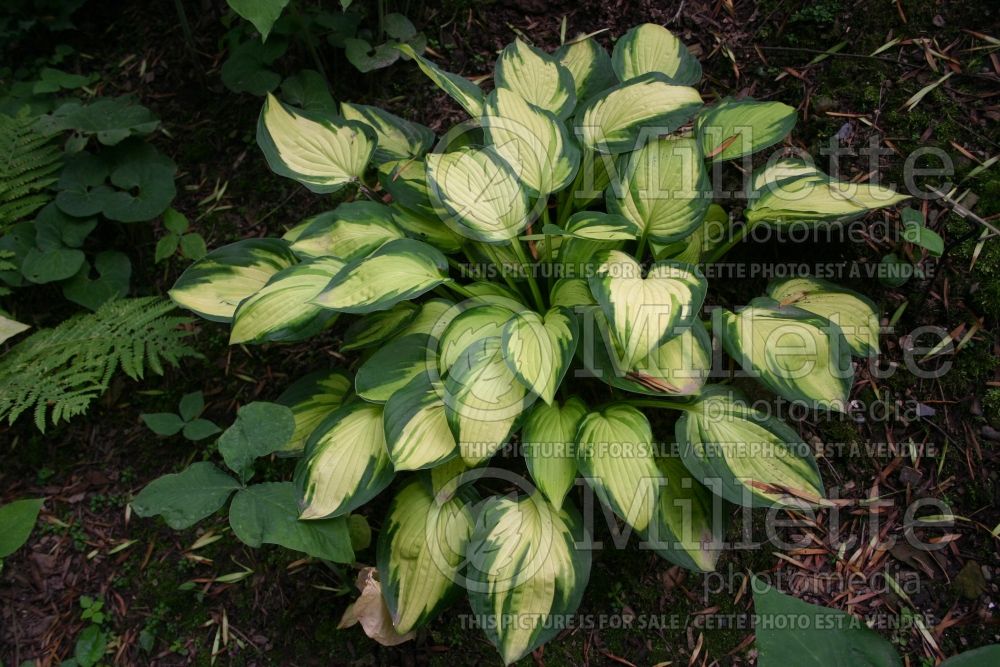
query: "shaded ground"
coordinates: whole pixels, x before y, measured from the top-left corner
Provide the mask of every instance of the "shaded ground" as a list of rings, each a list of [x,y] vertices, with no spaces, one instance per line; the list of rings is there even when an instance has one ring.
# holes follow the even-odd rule
[[[887,318],[906,306],[884,342],[886,361],[901,365],[888,379],[859,371],[854,395],[863,407],[889,405],[888,420],[871,411],[863,424],[820,418],[793,420],[806,438],[831,454],[820,465],[836,496],[857,501],[842,510],[840,531],[858,540],[840,553],[826,543],[834,519],[826,511],[809,524],[783,531],[804,541],[780,559],[766,550],[733,551],[722,558],[719,579],[686,574],[637,547],[599,552],[580,613],[598,625],[565,633],[534,658],[543,664],[745,664],[753,660],[750,629],[707,626],[750,608],[740,575],[749,571],[797,574],[790,586],[808,599],[899,623],[908,607],[926,616],[926,636],[913,627],[882,629],[913,663],[999,640],[995,614],[997,557],[997,430],[1000,426],[997,319],[1000,309],[1000,245],[993,238],[976,254],[980,228],[933,202],[927,206],[931,226],[946,238],[946,255],[925,265],[927,277],[890,291],[860,277],[845,280],[876,298]],[[87,418],[40,435],[26,421],[4,432],[0,463],[3,498],[46,495],[41,525],[26,549],[6,561],[0,583],[0,659],[13,666],[30,657],[48,666],[68,657],[82,627],[80,595],[104,598],[114,639],[107,661],[116,664],[210,664],[214,641],[221,665],[497,664],[496,653],[479,631],[463,627],[461,602],[412,642],[390,650],[372,644],[358,628],[338,632],[335,625],[353,596],[353,570],[302,562],[279,548],[247,549],[230,536],[223,517],[182,533],[127,515],[126,502],[149,480],[211,454],[211,447],[155,437],[139,421],[139,413],[173,409],[183,392],[205,389],[209,417],[228,424],[240,403],[276,397],[289,381],[318,366],[341,363],[336,330],[309,347],[227,348],[224,327],[203,324],[196,339],[206,358],[139,386],[120,380]],[[482,4],[456,1],[408,9],[447,68],[469,76],[489,73],[497,51],[519,31],[547,49],[559,44],[560,20],[566,15],[569,35],[608,28],[603,43],[643,20],[664,23],[700,52],[707,76],[701,87],[706,98],[737,93],[784,101],[800,109],[794,142],[815,155],[835,133],[857,150],[872,138],[890,151],[880,161],[884,180],[900,182],[904,156],[920,145],[941,147],[955,160],[958,180],[999,149],[997,131],[1000,65],[971,30],[998,36],[996,14],[972,2],[907,2],[904,10],[861,2],[535,2],[527,0]],[[188,53],[170,3],[130,3],[119,12],[90,6],[79,16],[80,30],[64,37],[80,51],[82,72],[100,68],[105,93],[133,92],[162,118],[168,133],[156,141],[181,167],[176,206],[195,221],[209,206],[201,203],[220,183],[228,183],[222,207],[196,223],[211,248],[239,237],[272,234],[332,204],[269,172],[252,140],[259,99],[231,94],[218,80],[223,46],[220,2],[189,7],[198,55]],[[333,77],[336,97],[378,104],[442,130],[463,116],[405,62],[363,78],[341,62]],[[932,559],[899,548],[881,551],[868,546],[873,536],[901,536],[906,503],[919,498],[939,498],[964,519],[950,529],[920,530],[943,539],[944,548]],[[952,362],[953,368],[938,379],[919,380],[905,368],[905,350],[935,338],[909,336],[920,325],[938,325],[965,344],[929,363]],[[129,230],[137,283],[162,294],[183,267],[178,260],[165,269],[150,265],[158,227]],[[794,261],[876,262],[891,246],[874,235],[863,243],[834,242],[796,246]],[[1000,182],[994,169],[964,184],[979,201],[972,210],[983,219],[998,219]],[[762,291],[767,278],[714,285],[719,303],[741,303]],[[736,248],[735,260],[762,263],[789,261],[788,250],[768,242]],[[961,70],[907,112],[904,101],[941,76],[953,61]],[[882,572],[917,583],[904,601],[886,588]],[[936,42],[897,45],[874,57],[865,57],[893,38],[933,38]],[[859,156],[842,161],[846,177],[864,176],[869,171]],[[217,577],[249,569],[253,574],[234,584],[214,582]],[[808,66],[813,57],[845,40],[839,54]],[[264,477],[286,478],[289,464],[278,461]],[[222,538],[198,549],[190,548],[207,530]],[[763,536],[764,513],[734,521],[752,520],[754,535]],[[374,502],[369,517],[377,529],[383,507]],[[863,574],[853,587],[844,586],[845,574]],[[671,433],[667,422],[655,424],[657,434]],[[874,217],[896,225],[892,213]],[[633,628],[616,627],[632,617]],[[371,564],[371,550],[358,557]]]

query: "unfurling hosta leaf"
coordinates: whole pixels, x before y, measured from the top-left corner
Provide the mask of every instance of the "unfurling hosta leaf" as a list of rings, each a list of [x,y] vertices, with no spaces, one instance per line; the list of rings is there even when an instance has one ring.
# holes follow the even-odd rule
[[[272,171],[278,174],[298,181],[312,191],[320,194],[333,192],[361,178],[377,143],[374,133],[367,125],[320,112],[295,110],[284,105],[269,93],[258,122],[257,141]]]
[[[590,576],[591,552],[586,548],[575,548],[575,542],[588,543],[589,537],[578,513],[566,502],[560,511],[553,508],[539,493],[519,500],[495,496],[485,500],[467,549],[469,568],[469,598],[473,612],[484,621],[484,631],[497,648],[505,664],[513,663],[556,635],[567,625],[579,604]]]
[[[701,310],[707,289],[707,281],[696,267],[676,262],[664,261],[653,264],[644,278],[639,263],[629,255],[620,251],[610,251],[600,256],[597,273],[589,279],[591,291],[607,318],[622,355],[622,367],[630,369],[638,362],[646,358],[667,339],[691,324]]]
[[[799,507],[820,505],[825,494],[823,484],[811,450],[795,431],[779,420],[750,406],[743,396],[726,387],[716,385],[704,389],[697,402],[684,412],[675,424],[675,434],[681,457],[689,471],[714,493],[734,503],[746,506],[778,506]]]
[[[336,209],[308,218],[285,233],[283,239],[289,242],[293,251],[301,257],[312,258],[333,256],[344,261],[351,261],[367,255],[388,241],[404,238],[404,233],[393,223],[393,210],[383,204],[363,201],[340,204]]]
[[[344,262],[334,257],[327,257],[312,260],[289,267],[275,274],[263,288],[240,303],[234,314],[229,344],[271,342],[292,342],[306,339],[320,332],[332,324],[338,315],[311,302],[344,266]]]
[[[391,160],[408,159],[421,156],[429,150],[435,139],[433,131],[424,125],[407,120],[377,107],[343,102],[341,106],[341,112],[345,119],[360,122],[370,127],[377,137],[377,146],[372,158],[374,164],[380,164]]]
[[[494,147],[464,148],[444,154],[435,153],[426,155],[427,177],[433,201],[449,213],[444,221],[457,233],[466,238],[487,243],[505,243],[518,235],[530,223],[527,195],[513,169]]]
[[[764,167],[754,173],[750,203],[745,213],[747,222],[751,224],[759,222],[775,225],[780,225],[800,222],[819,223],[854,219],[869,211],[890,206],[910,197],[876,185],[837,181],[800,160],[787,159]]]
[[[758,297],[736,314],[723,310],[721,314],[721,339],[726,350],[746,371],[753,371],[755,378],[771,390],[787,399],[817,409],[846,410],[854,375],[851,359],[851,349],[838,326],[823,317],[792,305],[783,305],[769,297]]]
[[[716,160],[730,160],[754,153],[779,143],[792,131],[797,119],[795,109],[780,102],[759,102],[749,98],[740,100],[726,98],[700,114],[697,123],[697,135],[704,155]]]
[[[534,106],[524,99],[517,93],[505,88],[498,88],[487,98],[486,113],[480,120],[489,141],[500,155],[513,169],[521,181],[536,195],[545,196],[564,188],[572,182],[576,174],[580,159],[580,151],[565,125],[553,113]]]
[[[550,302],[553,307],[560,306],[567,307],[572,309],[581,306],[597,305],[586,279],[580,278],[560,278],[552,287],[550,291]]]
[[[509,89],[534,106],[552,113],[561,120],[568,118],[576,104],[575,84],[571,73],[555,57],[527,44],[518,38],[504,49],[496,61],[495,72],[496,87]]]
[[[441,70],[432,62],[419,55],[409,44],[401,43],[395,47],[406,56],[414,60],[428,78],[457,102],[473,117],[479,117],[483,110],[483,94],[481,89],[471,81],[459,75]]]
[[[557,510],[561,508],[564,498],[572,487],[577,476],[576,447],[576,436],[580,422],[587,413],[587,407],[581,399],[574,396],[561,405],[557,401],[550,405],[538,403],[529,412],[522,430],[522,453],[532,478],[539,489]]]
[[[295,264],[297,259],[284,240],[271,238],[259,238],[239,241],[216,249],[189,266],[178,279],[168,294],[174,302],[206,319],[219,322],[230,322],[239,303],[259,290],[278,272]]]
[[[425,480],[415,479],[403,488],[392,501],[377,545],[377,563],[382,585],[382,591],[397,632],[403,634],[423,626],[436,615],[460,590],[456,584],[459,579],[458,570],[463,561],[474,523],[472,505],[477,498],[470,488],[448,500],[431,494]]]
[[[276,399],[276,403],[289,407],[293,414],[295,426],[293,433],[279,453],[284,454],[297,454],[302,452],[309,437],[318,425],[344,402],[352,387],[352,379],[341,371],[323,370],[311,373],[301,378],[291,385]]]
[[[355,402],[342,407],[325,419],[315,430],[307,443],[305,453],[295,471],[295,480],[301,495],[301,519],[314,519],[343,515],[362,505],[375,496],[391,482],[394,472],[388,454],[384,435],[382,406],[360,402]]]
[[[652,137],[671,133],[690,119],[703,104],[698,91],[693,88],[670,84],[662,74],[649,74],[614,87],[594,98],[584,108],[576,114],[578,133],[584,145],[594,151],[616,154],[634,150]]]
[[[701,65],[682,42],[668,30],[659,25],[648,23],[633,27],[615,43],[612,56],[613,68],[620,81],[624,82],[649,73],[661,73],[672,83],[679,85],[694,85],[701,79],[702,71]]]
[[[617,80],[612,67],[611,59],[606,50],[592,37],[574,39],[560,47],[555,54],[560,63],[569,70],[574,82],[578,104],[584,103],[592,96],[616,84]]]
[[[326,289],[313,301],[325,308],[342,312],[361,314],[388,309],[400,302],[414,298],[447,281],[448,261],[441,252],[427,244],[410,239],[399,239],[387,243],[370,255],[355,260],[348,264],[335,276]]]
[[[661,243],[668,243],[682,239],[696,230],[702,223],[712,198],[712,187],[698,142],[687,138],[652,138],[640,149],[632,153],[627,164],[624,183],[609,186],[606,199],[609,211],[616,212],[638,226],[647,237]]]
[[[428,373],[420,373],[391,395],[385,405],[384,416],[385,437],[390,458],[396,471],[422,469],[440,464],[458,453],[456,440],[451,431],[442,397],[443,391],[439,383],[432,382]]]
[[[656,511],[661,476],[656,464],[651,428],[645,415],[634,407],[623,405],[613,405],[600,412],[591,412],[581,421],[577,435],[577,462],[581,474],[594,489],[599,499],[625,521],[639,531],[645,530]]]
[[[508,438],[519,416],[530,401],[525,388],[516,378],[505,362],[502,343],[500,337],[489,337],[477,341],[466,348],[451,367],[444,383],[444,401],[449,422],[458,442],[461,456],[469,466],[475,466],[489,459]]]
[[[879,350],[878,340],[880,327],[877,307],[870,299],[858,293],[818,278],[793,278],[773,282],[768,288],[768,295],[782,305],[791,305],[827,319],[839,326],[853,354],[860,357],[878,356]]]
[[[534,311],[518,312],[504,327],[502,336],[505,362],[521,383],[551,405],[556,391],[568,370],[577,346],[578,324],[573,312],[567,308],[558,307],[550,309],[543,317]]]
[[[396,392],[402,389],[415,377],[426,374],[436,367],[437,361],[432,338],[426,334],[408,334],[395,339],[391,343],[379,349],[358,368],[355,384],[358,395],[371,402],[384,403]]]
[[[224,505],[231,494],[241,486],[238,481],[211,463],[202,461],[193,464],[181,472],[162,476],[150,483],[132,500],[131,506],[139,517],[162,515],[167,524],[175,530],[185,529],[217,511]]]
[[[657,458],[657,464],[664,481],[660,494],[656,513],[647,530],[645,540],[664,558],[687,569],[704,572],[713,571],[721,552],[724,535],[724,515],[721,500],[694,478],[685,467],[681,459],[674,455]]]

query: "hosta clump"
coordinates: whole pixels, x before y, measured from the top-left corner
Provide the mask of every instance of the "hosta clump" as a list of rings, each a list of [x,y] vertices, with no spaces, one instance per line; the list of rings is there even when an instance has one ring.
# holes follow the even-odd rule
[[[296,109],[269,96],[260,117],[257,138],[271,168],[320,194],[349,189],[347,202],[293,226],[282,238],[248,239],[217,249],[185,271],[170,294],[176,302],[211,320],[230,323],[232,343],[292,342],[322,336],[361,358],[343,386],[327,391],[313,377],[284,395],[295,417],[294,436],[261,450],[300,456],[295,475],[300,525],[345,517],[388,488],[393,497],[381,525],[376,557],[384,599],[401,635],[425,624],[462,589],[505,662],[513,662],[557,633],[580,602],[591,569],[586,522],[576,507],[587,488],[665,558],[695,570],[713,570],[721,548],[720,499],[753,507],[821,505],[825,491],[810,450],[794,430],[723,385],[709,385],[713,345],[701,313],[710,287],[702,268],[733,245],[713,242],[707,225],[728,224],[728,215],[713,202],[707,164],[745,157],[784,140],[795,122],[795,110],[780,103],[725,99],[707,107],[695,87],[701,67],[676,38],[660,26],[641,25],[620,38],[610,56],[594,39],[579,39],[549,54],[518,40],[499,54],[491,93],[401,47],[429,78],[468,111],[471,119],[438,140],[427,128],[377,108],[344,103],[339,113]],[[878,316],[866,297],[819,280],[805,278],[776,282],[744,309],[717,311],[711,329],[742,368],[784,399],[842,411],[854,377],[851,357],[877,354]],[[801,160],[771,160],[753,175],[743,226],[834,223],[902,199],[889,189],[838,182]],[[509,442],[519,442],[532,483],[487,464]],[[673,435],[655,431],[645,410],[679,410]]]

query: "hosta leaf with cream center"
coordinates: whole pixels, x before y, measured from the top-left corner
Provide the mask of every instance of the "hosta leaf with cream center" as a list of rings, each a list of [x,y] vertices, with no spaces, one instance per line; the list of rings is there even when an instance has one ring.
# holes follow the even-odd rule
[[[578,324],[573,312],[566,308],[557,307],[550,310],[543,316],[531,310],[518,313],[505,325],[502,336],[505,360],[518,379],[529,389],[539,396],[548,404],[552,404],[555,393],[568,370],[577,346]]]
[[[531,477],[539,489],[556,509],[560,509],[567,494],[571,489],[577,476],[576,449],[576,436],[580,422],[588,411],[585,404],[579,397],[573,397],[560,405],[557,401],[550,404],[536,403],[528,414],[522,432],[522,451]]]
[[[659,555],[674,563],[691,570],[706,572],[714,571],[723,546],[725,516],[721,499],[692,477],[678,456],[662,456],[657,458],[657,465],[664,481],[660,491],[657,511],[646,532],[645,538]]]
[[[406,120],[396,115],[376,107],[358,104],[352,104],[344,102],[341,106],[341,113],[347,120],[360,122],[371,128],[377,138],[377,146],[371,160],[377,165],[392,160],[407,159],[421,156],[429,150],[435,139],[434,132],[424,125]]]
[[[483,94],[481,89],[471,81],[459,75],[441,70],[437,65],[418,54],[409,44],[402,43],[395,46],[399,51],[416,62],[421,70],[428,78],[457,102],[473,117],[479,117],[483,110]]]
[[[393,210],[384,204],[362,201],[340,204],[337,208],[306,219],[284,234],[283,239],[289,242],[293,251],[301,257],[317,257],[334,256],[347,262],[367,255],[385,243],[405,236],[393,221]]]
[[[880,326],[877,306],[867,297],[819,278],[793,278],[773,282],[768,287],[768,295],[783,305],[791,305],[825,318],[838,325],[854,355],[861,357],[878,356]]]
[[[342,404],[352,388],[352,379],[343,372],[332,370],[321,370],[308,374],[290,385],[275,401],[291,409],[295,425],[293,434],[278,453],[282,454],[297,454],[302,452],[309,437],[319,423]]]
[[[456,440],[451,431],[442,397],[443,390],[439,383],[432,380],[428,373],[421,373],[412,378],[404,387],[394,392],[385,404],[384,422],[387,447],[396,471],[421,469],[435,466],[455,456],[458,452]]]
[[[616,84],[617,80],[612,67],[611,59],[606,50],[591,37],[578,37],[560,47],[555,54],[560,63],[571,73],[575,86],[577,104],[585,103],[590,97]]]
[[[648,23],[634,27],[616,41],[612,56],[613,68],[620,81],[625,82],[649,73],[661,73],[672,83],[679,85],[694,85],[701,79],[702,71],[701,65],[682,42],[668,30],[659,25]]]
[[[735,100],[726,98],[699,115],[697,123],[697,136],[703,152],[707,157],[720,160],[736,159],[764,149],[779,143],[792,131],[797,119],[795,109],[780,102],[759,102],[752,99]]]
[[[577,100],[574,81],[570,71],[560,63],[558,59],[527,44],[518,38],[504,49],[496,61],[495,78],[497,88],[507,88],[534,106],[551,112],[562,121],[568,118],[575,106]]]

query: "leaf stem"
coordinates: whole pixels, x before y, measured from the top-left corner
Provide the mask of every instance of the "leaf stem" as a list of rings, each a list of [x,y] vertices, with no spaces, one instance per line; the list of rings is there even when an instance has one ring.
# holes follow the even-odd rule
[[[525,273],[536,307],[539,313],[545,313],[544,301],[531,266],[518,239],[514,237],[511,241],[512,248]]]
[[[450,289],[451,289],[460,295],[466,298],[475,298],[475,294],[453,280],[449,280],[441,284]]]
[[[702,260],[703,263],[708,264],[716,262],[720,259],[747,236],[749,232],[757,223],[745,222],[729,241],[717,248],[707,257]]]

